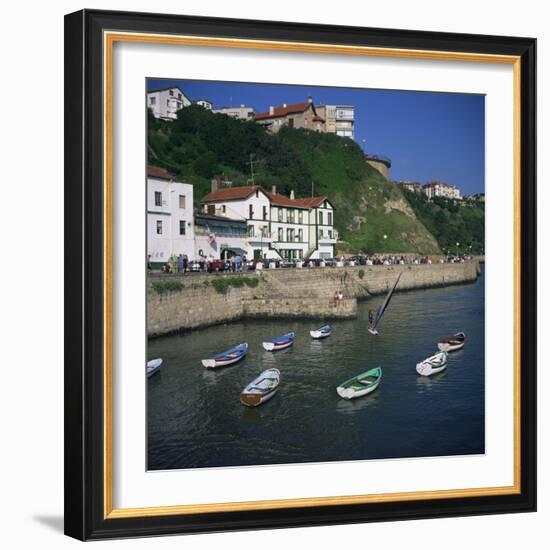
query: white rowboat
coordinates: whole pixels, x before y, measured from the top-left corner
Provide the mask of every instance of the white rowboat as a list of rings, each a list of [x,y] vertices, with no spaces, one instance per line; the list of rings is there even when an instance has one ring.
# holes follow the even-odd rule
[[[324,326],[317,328],[319,329],[311,330],[310,333],[311,337],[315,339],[320,339],[325,338],[331,335],[332,329],[333,328],[329,325],[324,325]]]
[[[433,356],[427,358],[421,362],[416,365],[416,370],[420,375],[427,376],[438,373],[444,370],[447,366],[447,353],[444,351],[433,355]]]
[[[291,332],[283,336],[261,343],[266,351],[276,351],[280,350],[285,349],[293,345],[295,338],[295,333]]]
[[[162,364],[163,360],[162,358],[156,358],[158,359],[154,359],[147,362],[147,366],[146,370],[147,374],[147,377],[150,377],[157,372],[158,372]]]
[[[202,365],[206,368],[214,368],[226,366],[233,364],[241,360],[246,354],[248,350],[248,343],[242,343],[226,351],[209,358],[202,360]]]
[[[438,342],[438,350],[448,352],[456,351],[463,348],[465,344],[465,335],[462,331],[454,335],[441,338]]]
[[[257,406],[272,398],[275,394],[277,392],[280,380],[280,371],[275,368],[271,368],[264,371],[256,378],[244,388],[240,395],[240,400],[242,404],[251,407]]]

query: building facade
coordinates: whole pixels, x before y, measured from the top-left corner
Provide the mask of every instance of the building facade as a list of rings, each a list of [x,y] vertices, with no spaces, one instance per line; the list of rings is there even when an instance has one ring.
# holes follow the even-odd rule
[[[239,120],[253,120],[255,113],[254,108],[245,106],[246,105],[241,105],[238,107],[225,107],[214,109],[213,108],[213,112],[223,114]]]
[[[275,259],[302,260],[333,257],[337,236],[334,226],[334,209],[327,196],[296,199],[292,192],[290,198],[278,193],[274,187],[270,193],[258,186],[234,187],[221,188],[215,179],[211,192],[202,200],[204,212],[216,216],[226,216],[247,221],[247,257],[258,259],[262,258]]]
[[[414,192],[418,194],[422,193],[422,186],[420,183],[407,180],[403,181],[396,181],[395,183],[401,187],[409,191]]]
[[[429,199],[432,199],[436,197],[440,197],[458,200],[461,200],[461,195],[460,190],[457,186],[451,185],[441,181],[433,181],[428,183],[423,186],[423,190]]]
[[[347,137],[351,139],[355,139],[354,124],[354,106],[348,105],[317,105],[315,108],[318,115],[325,120],[324,131],[327,133],[332,133],[342,137]]]
[[[200,100],[196,100],[195,103],[196,104],[202,107],[207,110],[212,110],[213,108],[213,103],[206,99],[198,99]]]
[[[194,217],[195,239],[195,255],[196,259],[221,259],[225,260],[236,255],[246,255],[248,250],[247,225],[245,220],[232,219],[227,217],[203,213],[196,213]]]
[[[150,166],[148,170],[147,185],[147,252],[149,260],[154,264],[164,264],[172,255],[186,254],[190,260],[195,256],[194,238],[193,207],[193,185],[176,181],[175,177],[164,169]]]
[[[318,115],[311,96],[309,96],[306,102],[302,103],[288,105],[284,104],[278,107],[270,106],[268,111],[255,114],[253,120],[260,124],[264,125],[269,131],[274,133],[279,131],[283,126],[287,126],[291,128],[299,128],[319,132],[325,132],[325,121],[322,117]]]
[[[193,103],[191,101],[180,88],[176,87],[154,90],[147,92],[147,106],[152,112],[155,117],[164,120],[173,120],[177,118],[177,112]]]

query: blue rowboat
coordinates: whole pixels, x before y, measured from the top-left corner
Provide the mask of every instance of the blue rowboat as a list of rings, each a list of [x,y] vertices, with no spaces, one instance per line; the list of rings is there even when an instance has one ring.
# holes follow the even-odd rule
[[[332,329],[331,325],[328,325],[328,324],[311,331],[310,332],[311,337],[315,339],[320,339],[325,338],[331,335]]]
[[[213,368],[225,366],[233,364],[241,360],[246,354],[248,350],[248,343],[242,343],[228,350],[206,359],[202,359],[202,363],[205,368]]]
[[[270,351],[276,351],[284,349],[289,347],[293,345],[295,338],[295,333],[291,332],[283,336],[273,339],[262,344],[265,350]]]

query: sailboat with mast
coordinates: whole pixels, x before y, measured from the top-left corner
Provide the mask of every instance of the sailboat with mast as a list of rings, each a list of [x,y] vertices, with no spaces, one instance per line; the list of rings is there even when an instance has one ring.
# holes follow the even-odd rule
[[[400,273],[393,287],[389,290],[383,303],[379,305],[374,314],[370,320],[370,325],[368,330],[371,334],[375,335],[379,334],[377,327],[383,316],[391,300],[393,294],[399,282],[402,273]]]

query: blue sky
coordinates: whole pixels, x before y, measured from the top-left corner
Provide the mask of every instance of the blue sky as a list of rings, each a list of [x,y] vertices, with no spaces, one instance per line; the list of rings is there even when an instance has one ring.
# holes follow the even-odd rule
[[[423,183],[436,179],[459,186],[464,194],[484,192],[484,161],[485,105],[484,96],[477,95],[323,87],[178,80],[148,79],[147,89],[177,85],[193,100],[205,98],[213,102],[215,107],[246,105],[254,107],[258,111],[267,111],[269,106],[302,102],[311,94],[315,104],[347,104],[355,106],[355,140],[367,153],[385,155],[392,160],[390,177],[395,180],[411,180]]]

